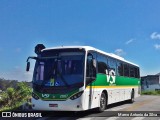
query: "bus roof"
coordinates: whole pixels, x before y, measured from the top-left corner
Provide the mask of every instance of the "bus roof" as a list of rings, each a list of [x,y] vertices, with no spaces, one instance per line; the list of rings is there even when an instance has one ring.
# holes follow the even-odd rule
[[[87,51],[91,50],[96,51],[103,54],[111,57],[124,62],[134,65],[138,67],[140,67],[138,65],[128,61],[124,59],[124,58],[112,53],[108,53],[103,51],[90,46],[60,46],[56,47],[53,47],[44,49],[41,51],[47,50],[60,49],[65,49],[74,48],[85,49]]]

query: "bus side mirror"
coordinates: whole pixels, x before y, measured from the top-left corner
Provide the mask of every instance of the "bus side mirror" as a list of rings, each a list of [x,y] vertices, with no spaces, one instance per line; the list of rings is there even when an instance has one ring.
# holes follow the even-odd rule
[[[30,62],[27,62],[26,71],[28,72],[30,68]]]

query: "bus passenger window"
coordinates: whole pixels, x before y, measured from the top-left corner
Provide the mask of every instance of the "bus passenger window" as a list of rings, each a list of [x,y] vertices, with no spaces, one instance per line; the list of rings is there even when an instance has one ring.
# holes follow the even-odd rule
[[[98,58],[98,73],[101,73],[106,74],[106,70],[110,69],[109,68],[109,66],[107,64],[107,58],[102,55],[99,54],[97,60]]]
[[[123,76],[123,63],[121,62],[117,62],[117,75],[119,76]]]
[[[133,66],[130,66],[130,77],[135,77],[135,70]]]
[[[116,72],[116,60],[112,59],[113,58],[108,58],[108,64],[110,69],[113,70],[114,70],[115,74]]]
[[[129,77],[129,68],[128,64],[124,64],[124,76]]]

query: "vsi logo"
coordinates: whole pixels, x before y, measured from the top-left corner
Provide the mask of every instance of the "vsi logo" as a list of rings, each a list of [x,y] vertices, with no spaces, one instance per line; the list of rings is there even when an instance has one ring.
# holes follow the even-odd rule
[[[43,99],[44,98],[48,98],[49,96],[49,94],[42,94]]]
[[[114,84],[115,82],[115,71],[113,69],[109,70],[106,69],[106,73],[107,81],[108,82],[111,84]]]

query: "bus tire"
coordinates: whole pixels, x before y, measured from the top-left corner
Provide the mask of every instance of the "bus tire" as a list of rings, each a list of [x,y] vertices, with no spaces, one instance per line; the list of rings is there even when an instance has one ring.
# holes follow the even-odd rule
[[[128,101],[131,103],[135,102],[134,101],[134,97],[135,99],[134,94],[134,90],[132,90],[131,95],[131,99]]]
[[[100,104],[100,106],[98,108],[98,112],[102,112],[106,109],[107,103],[107,97],[105,93],[103,91],[100,98],[100,102],[99,100]]]

